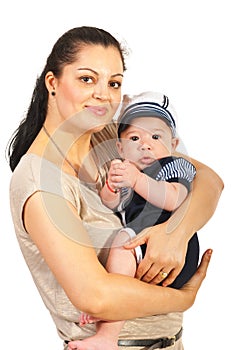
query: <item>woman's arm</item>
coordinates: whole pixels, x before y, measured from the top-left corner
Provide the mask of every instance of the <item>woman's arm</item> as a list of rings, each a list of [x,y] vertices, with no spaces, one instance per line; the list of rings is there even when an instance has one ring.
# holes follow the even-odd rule
[[[147,243],[147,249],[145,257],[138,267],[137,273],[136,277],[147,282],[158,283],[162,281],[159,272],[162,270],[170,273],[163,283],[164,286],[171,284],[180,272],[184,264],[187,250],[187,245],[189,240],[195,232],[199,230],[207,223],[214,213],[224,186],[223,181],[212,169],[198,161],[193,159],[188,159],[196,167],[197,173],[193,183],[193,188],[189,195],[167,222],[150,228],[145,230],[139,235],[129,244],[125,246],[128,249],[132,249],[140,244]],[[175,156],[181,156],[179,153]]]
[[[186,210],[186,215],[181,223],[184,228],[184,231],[188,233],[188,236],[190,239],[193,233],[201,229],[210,219],[213,216],[223,189],[224,188],[224,184],[222,180],[216,172],[206,165],[202,163],[197,160],[187,157],[187,158],[196,168],[197,174],[194,180],[193,187],[188,204]],[[179,155],[182,156],[186,159],[185,155]],[[168,227],[170,230],[170,222]]]
[[[62,198],[48,193],[37,192],[29,198],[24,209],[24,223],[27,230],[54,275],[75,307],[95,317],[110,320],[128,319],[162,313],[185,310],[193,304],[197,292],[205,276],[210,256],[209,251],[205,256],[201,267],[195,277],[181,291],[151,285],[130,277],[108,273],[99,262],[85,230],[75,208]]]

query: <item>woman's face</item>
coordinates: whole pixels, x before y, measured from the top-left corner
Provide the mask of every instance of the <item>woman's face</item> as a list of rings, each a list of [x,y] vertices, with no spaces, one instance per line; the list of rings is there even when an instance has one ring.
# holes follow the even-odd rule
[[[61,77],[51,79],[56,96],[50,97],[52,103],[48,106],[54,107],[59,117],[61,122],[68,121],[73,125],[84,131],[91,130],[92,132],[101,130],[112,118],[117,109],[121,99],[121,88],[123,76],[123,66],[120,54],[116,48],[112,46],[106,48],[100,45],[85,45],[79,52],[77,59],[74,63],[64,66]]]

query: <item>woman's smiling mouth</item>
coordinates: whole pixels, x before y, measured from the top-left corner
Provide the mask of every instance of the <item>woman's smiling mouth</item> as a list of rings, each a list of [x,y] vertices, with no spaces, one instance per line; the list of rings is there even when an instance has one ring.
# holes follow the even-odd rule
[[[106,115],[108,111],[107,107],[99,106],[86,106],[86,109],[93,113],[94,114],[98,116],[102,116]]]

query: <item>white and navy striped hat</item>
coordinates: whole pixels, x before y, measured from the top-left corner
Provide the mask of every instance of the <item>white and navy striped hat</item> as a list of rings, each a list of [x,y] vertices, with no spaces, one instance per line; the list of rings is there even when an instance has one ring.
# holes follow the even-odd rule
[[[121,133],[130,125],[132,120],[138,117],[156,117],[162,119],[171,129],[173,137],[177,136],[176,135],[176,131],[175,114],[174,108],[169,103],[168,97],[163,94],[154,92],[148,92],[144,92],[138,95],[131,96],[129,95],[124,95],[123,100],[123,104],[122,108],[120,112],[120,116],[118,119],[118,137],[120,138]]]

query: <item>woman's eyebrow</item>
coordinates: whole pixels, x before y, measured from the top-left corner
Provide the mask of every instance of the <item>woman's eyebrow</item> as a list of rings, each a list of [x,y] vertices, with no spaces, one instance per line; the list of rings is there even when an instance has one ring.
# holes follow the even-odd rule
[[[121,76],[121,77],[125,76],[121,73],[115,73],[117,74],[113,74],[111,77]]]
[[[90,71],[96,75],[98,75],[98,73],[94,70],[90,68],[82,67],[83,68],[79,68],[76,70],[83,71],[81,70],[85,70],[88,71],[86,70]]]
[[[83,68],[79,68],[76,70],[83,71],[81,70],[86,70],[90,71],[96,75],[99,75],[97,74],[99,73],[94,70],[90,68],[82,67]],[[123,77],[123,74],[121,73],[117,73],[110,76],[113,77],[119,76]]]

